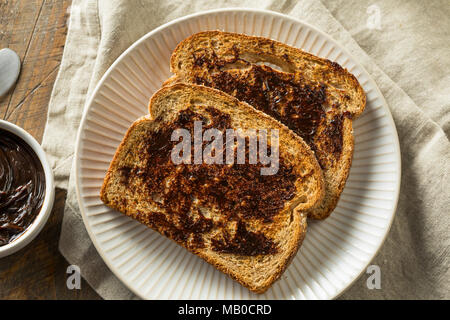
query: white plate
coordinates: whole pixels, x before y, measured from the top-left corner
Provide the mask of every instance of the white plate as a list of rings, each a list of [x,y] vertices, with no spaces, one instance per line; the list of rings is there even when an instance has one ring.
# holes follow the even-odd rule
[[[383,96],[367,72],[338,44],[328,36],[310,25],[283,15],[272,12],[246,9],[223,9],[196,14],[175,20],[156,29],[139,40],[123,53],[104,75],[93,94],[81,122],[76,151],[76,179],[78,200],[86,228],[99,253],[116,276],[136,294],[143,298],[155,299],[332,299],[344,291],[366,268],[381,246],[389,230],[396,208],[400,183],[400,150],[395,126]],[[99,198],[99,190],[110,162],[127,129],[134,120],[147,113],[148,99],[170,75],[169,62],[172,51],[179,42],[193,33],[215,29],[272,38],[337,62],[356,76],[367,94],[367,106],[362,116],[354,123],[355,145],[354,159],[347,184],[337,207],[329,219],[321,222],[310,222],[306,238],[299,252],[280,280],[262,296],[254,294],[173,242],[128,217],[104,206]]]

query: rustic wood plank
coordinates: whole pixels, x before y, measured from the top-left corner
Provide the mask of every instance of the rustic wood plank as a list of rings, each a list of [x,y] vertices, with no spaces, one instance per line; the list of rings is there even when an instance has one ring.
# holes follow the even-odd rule
[[[67,19],[67,10],[69,5],[69,1],[47,0],[41,4],[36,22],[32,29],[33,33],[24,54],[21,75],[18,83],[12,93],[4,114],[4,119],[15,123],[24,128],[40,141],[42,137],[47,115],[47,107],[52,89],[62,57],[67,29],[66,23]]]
[[[27,53],[36,24],[43,6],[44,0],[18,1],[5,0],[0,2],[0,48],[4,48],[7,47],[17,52],[22,62],[23,61]],[[0,99],[0,114],[2,118],[4,118],[15,89],[14,87],[10,93],[10,94]]]
[[[23,127],[41,142],[45,126],[48,104],[53,85],[57,74],[62,56],[67,30],[68,9],[72,0],[0,0],[0,48],[9,47],[17,52],[22,62],[22,71],[18,82],[8,95],[0,99],[0,117],[17,124]],[[54,208],[48,222],[37,238],[30,245],[16,253],[0,260],[0,299],[96,299],[100,298],[83,279],[81,290],[68,290],[66,286],[67,276],[66,271],[68,264],[58,250],[58,244],[66,195],[65,190],[57,189]]]
[[[21,59],[22,61],[24,58],[35,27],[44,2],[44,0],[17,1],[13,0],[2,0],[0,3],[0,47],[8,47],[16,51]]]

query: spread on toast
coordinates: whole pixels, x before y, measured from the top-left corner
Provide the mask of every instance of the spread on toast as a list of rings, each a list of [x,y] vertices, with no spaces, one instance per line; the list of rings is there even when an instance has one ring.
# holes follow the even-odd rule
[[[316,219],[324,219],[329,216],[336,206],[348,176],[353,154],[353,137],[352,120],[362,112],[365,106],[365,95],[356,78],[337,63],[314,56],[299,49],[268,39],[218,31],[208,31],[195,34],[181,42],[173,52],[171,60],[171,70],[175,75],[166,82],[166,86],[179,82],[191,83],[211,87],[227,93],[280,121],[306,141],[314,152],[324,173],[326,185],[326,193],[323,202],[309,212],[309,216]]]
[[[178,84],[158,90],[150,100],[150,116],[141,117],[129,128],[110,165],[99,196],[105,204],[127,215],[166,236],[213,265],[254,292],[262,293],[280,277],[296,253],[306,233],[306,211],[322,200],[325,191],[322,171],[313,153],[306,143],[285,126],[271,117],[218,90],[196,85]],[[250,162],[250,150],[251,135],[226,141],[221,148],[215,148],[213,152],[225,158],[230,143],[234,144],[236,161],[239,143],[245,145],[245,161],[219,164],[173,162],[173,152],[179,140],[173,140],[172,133],[181,128],[193,135],[199,122],[204,134],[214,128],[223,134],[231,129],[247,134],[251,128],[276,130],[279,134],[278,170],[273,174],[263,175],[260,169],[268,164]],[[273,150],[272,137],[259,152]],[[187,153],[195,153],[195,144],[189,146]],[[203,144],[213,142],[204,140]]]
[[[141,192],[154,196],[155,204],[167,214],[150,214],[149,225],[154,227],[165,225],[165,235],[193,249],[204,247],[202,234],[210,232],[214,229],[222,229],[221,235],[211,239],[213,250],[223,252],[250,256],[254,255],[276,253],[276,244],[262,232],[253,232],[248,230],[245,221],[257,219],[265,223],[273,221],[273,216],[282,210],[286,201],[293,198],[295,190],[294,182],[296,178],[290,166],[280,159],[278,173],[274,175],[260,175],[260,165],[240,164],[225,165],[215,164],[174,164],[171,159],[171,151],[177,142],[171,141],[171,133],[178,128],[187,129],[193,133],[194,121],[203,121],[203,131],[213,127],[224,132],[231,127],[230,116],[208,106],[203,114],[187,109],[180,112],[176,120],[157,131],[147,132],[141,137],[141,143],[137,145],[135,151],[139,159],[131,164],[118,167],[121,177],[121,183],[125,184],[130,192]],[[200,207],[216,207],[219,213],[215,219],[205,217]],[[122,206],[128,206],[127,200],[123,198]],[[233,235],[229,231],[237,227]],[[215,150],[224,154],[224,150]]]

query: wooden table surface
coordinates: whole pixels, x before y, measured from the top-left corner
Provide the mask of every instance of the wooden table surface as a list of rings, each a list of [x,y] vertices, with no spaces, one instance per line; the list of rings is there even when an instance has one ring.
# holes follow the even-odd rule
[[[46,122],[48,105],[53,85],[57,75],[62,57],[67,31],[67,25],[71,0],[0,0],[0,48],[10,48],[17,52],[22,62],[22,70],[16,86],[5,96],[0,98],[0,117],[21,126],[41,142]],[[34,241],[25,248],[10,256],[0,259],[0,299],[99,299],[100,297],[83,280],[80,290],[69,290],[66,285],[68,263],[58,250],[58,244],[66,194],[65,190],[57,189],[53,211],[45,227]]]

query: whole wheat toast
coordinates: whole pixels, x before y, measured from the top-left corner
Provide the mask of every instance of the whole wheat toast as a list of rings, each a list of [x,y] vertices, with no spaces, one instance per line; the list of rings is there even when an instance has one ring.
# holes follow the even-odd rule
[[[307,216],[317,219],[324,219],[329,216],[336,206],[348,176],[353,155],[354,143],[352,121],[363,112],[366,102],[365,93],[354,76],[338,64],[284,44],[264,38],[217,31],[208,31],[195,34],[181,42],[174,51],[171,58],[171,70],[175,75],[167,81],[165,85],[181,82],[190,83],[212,87],[223,91],[245,102],[277,119],[303,138],[313,150],[324,172],[326,189],[324,200],[309,212]]]
[[[105,204],[137,220],[171,239],[208,262],[254,292],[262,293],[282,274],[299,248],[306,232],[306,211],[322,200],[324,193],[324,183],[321,169],[308,145],[280,122],[220,91],[201,86],[178,84],[163,88],[153,95],[150,102],[151,115],[140,118],[129,128],[114,157],[104,180],[100,196]],[[201,121],[205,129],[214,128],[223,131],[227,129],[279,129],[279,169],[276,174],[263,176],[260,171],[261,164],[251,164],[247,161],[243,164],[174,164],[169,155],[176,142],[171,142],[171,133],[176,129],[182,128],[192,131],[193,121]]]

